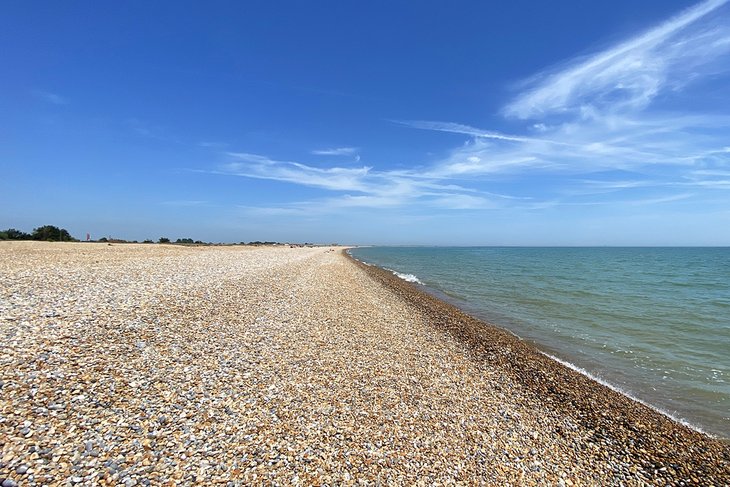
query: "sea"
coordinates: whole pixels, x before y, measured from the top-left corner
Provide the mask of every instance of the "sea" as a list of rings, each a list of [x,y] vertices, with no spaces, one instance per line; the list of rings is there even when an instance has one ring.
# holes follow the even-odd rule
[[[508,330],[555,359],[693,428],[723,439],[730,439],[730,248],[613,248],[435,247],[361,247],[349,250],[352,256],[368,264],[382,267],[476,317]]]

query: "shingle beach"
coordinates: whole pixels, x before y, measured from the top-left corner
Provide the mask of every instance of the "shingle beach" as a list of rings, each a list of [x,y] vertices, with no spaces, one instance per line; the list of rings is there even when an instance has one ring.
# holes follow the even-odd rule
[[[193,247],[161,245],[1,242],[0,249],[0,481],[1,487],[47,485],[415,485],[730,485],[730,445],[688,428],[554,361],[507,332],[478,321],[387,272],[352,260],[339,248],[240,247]]]

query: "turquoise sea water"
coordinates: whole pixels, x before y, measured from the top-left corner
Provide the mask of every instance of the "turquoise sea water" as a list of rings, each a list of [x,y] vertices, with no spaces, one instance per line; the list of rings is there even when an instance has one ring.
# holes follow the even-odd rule
[[[351,254],[359,260],[392,270],[407,280],[415,281],[473,315],[500,326],[537,345],[539,349],[640,400],[678,419],[715,436],[730,438],[730,248],[493,248],[368,247],[352,249]]]

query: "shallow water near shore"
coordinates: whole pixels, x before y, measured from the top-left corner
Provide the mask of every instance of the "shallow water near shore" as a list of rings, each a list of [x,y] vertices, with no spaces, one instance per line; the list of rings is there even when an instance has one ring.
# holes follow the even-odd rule
[[[423,286],[473,315],[500,326],[537,345],[539,349],[660,410],[707,433],[726,439],[730,438],[730,248],[524,248],[364,247],[350,250],[351,255],[359,260],[391,270],[402,278]]]

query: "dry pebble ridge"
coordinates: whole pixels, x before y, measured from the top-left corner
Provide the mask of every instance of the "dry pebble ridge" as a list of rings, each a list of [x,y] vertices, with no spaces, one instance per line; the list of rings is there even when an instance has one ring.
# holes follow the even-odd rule
[[[0,243],[0,483],[1,487],[54,485],[349,485],[372,484],[473,485],[729,485],[729,446],[691,431],[547,359],[512,336],[478,322],[380,270],[357,264],[335,249],[265,248],[23,243]]]

